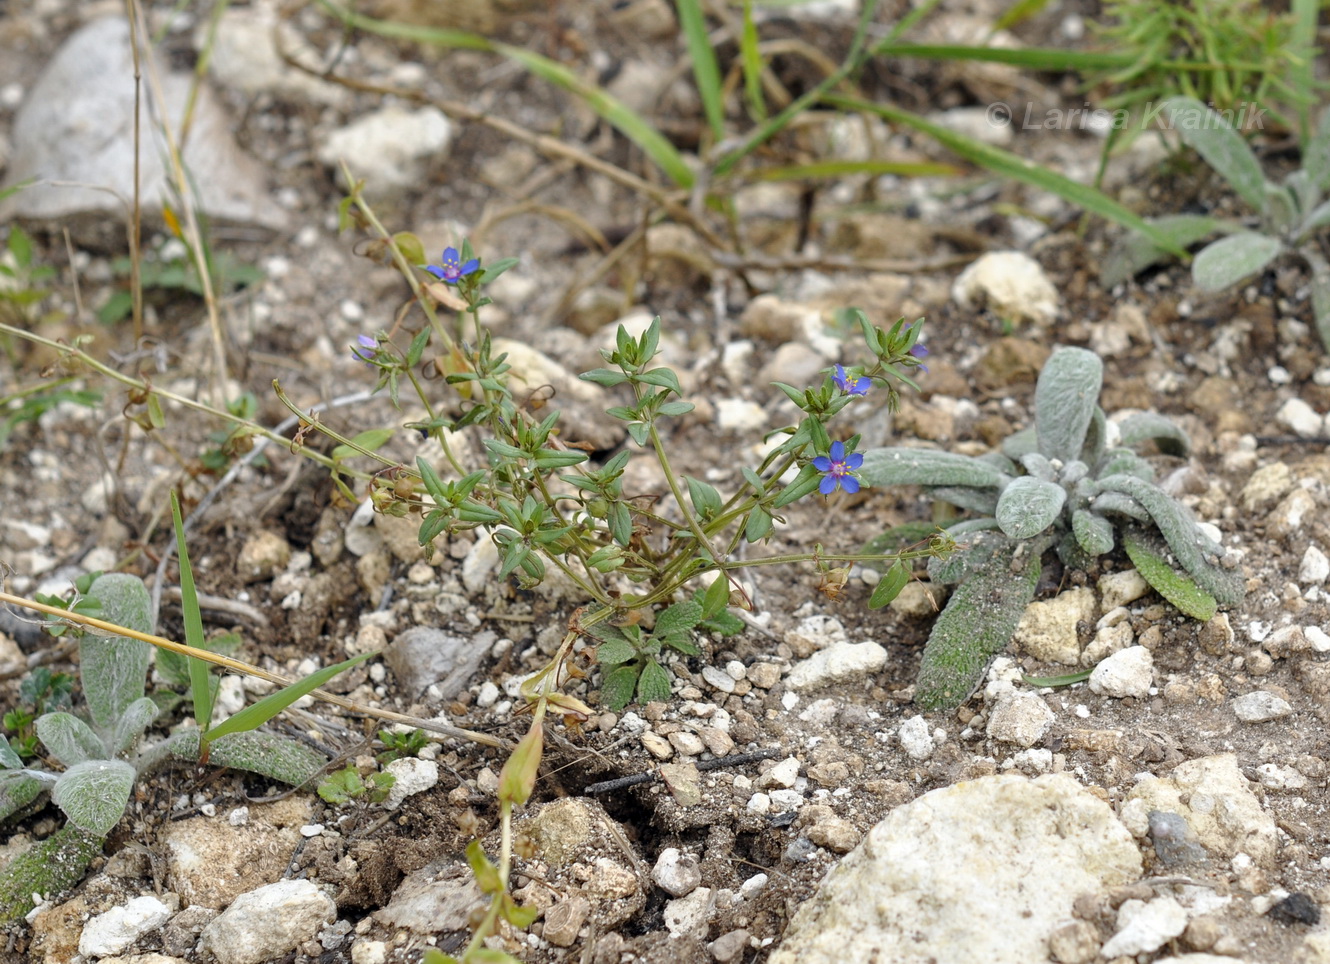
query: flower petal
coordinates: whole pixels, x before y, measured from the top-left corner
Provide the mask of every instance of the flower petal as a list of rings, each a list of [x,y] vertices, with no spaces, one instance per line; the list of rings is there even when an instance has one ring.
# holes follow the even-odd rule
[[[833,462],[842,462],[845,456],[845,451],[843,442],[839,440],[832,442],[830,449],[830,456]]]
[[[844,461],[845,466],[851,470],[858,470],[862,465],[865,457],[860,453],[853,453],[847,457]]]
[[[444,249],[441,259],[445,264],[450,263],[456,263],[461,259],[458,250],[454,247],[450,246]]]
[[[832,460],[825,456],[818,456],[812,460],[813,466],[820,472],[827,472],[831,470],[832,466]]]
[[[461,268],[459,272],[459,276],[469,275],[479,268],[479,260],[474,258],[467,261]]]
[[[857,493],[860,488],[860,483],[853,475],[845,475],[840,480],[841,485],[845,492],[852,494]]]
[[[433,265],[424,265],[424,270],[437,278],[441,280],[446,280],[445,270],[441,267]]]
[[[838,481],[834,475],[827,475],[822,480],[819,486],[820,493],[824,495],[829,495],[837,489]]]

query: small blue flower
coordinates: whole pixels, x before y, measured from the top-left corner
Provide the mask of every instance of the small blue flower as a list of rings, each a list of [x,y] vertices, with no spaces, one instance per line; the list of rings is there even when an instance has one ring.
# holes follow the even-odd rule
[[[475,272],[479,267],[479,259],[473,258],[462,264],[458,250],[450,246],[443,251],[440,265],[426,265],[423,269],[449,285],[457,285],[462,278]]]
[[[834,441],[830,449],[830,456],[819,456],[813,459],[813,466],[825,475],[819,486],[819,491],[824,495],[829,495],[839,487],[852,494],[858,492],[860,487],[859,480],[851,473],[862,466],[864,458],[859,452],[846,456],[844,442]]]
[[[867,394],[871,384],[868,378],[855,375],[847,372],[843,366],[836,364],[833,376],[833,382],[838,389],[846,394],[862,396]]]
[[[930,354],[929,350],[925,345],[919,344],[915,344],[907,353],[917,359],[925,357]],[[919,362],[915,367],[926,373],[928,372],[927,366]]]
[[[359,334],[357,340],[360,347],[352,349],[352,355],[358,360],[370,365],[374,364],[373,353],[377,352],[378,348],[378,341],[375,337],[364,334]]]

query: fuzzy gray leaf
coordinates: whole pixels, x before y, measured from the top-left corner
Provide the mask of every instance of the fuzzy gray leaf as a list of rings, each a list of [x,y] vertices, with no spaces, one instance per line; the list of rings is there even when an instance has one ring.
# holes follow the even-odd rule
[[[1298,210],[1298,200],[1291,189],[1286,186],[1267,183],[1263,187],[1265,219],[1266,226],[1274,233],[1283,234],[1292,229]]]
[[[999,546],[987,566],[975,572],[954,590],[945,608],[936,621],[925,648],[915,694],[915,702],[925,711],[950,710],[960,705],[979,684],[989,660],[1008,645],[1025,610],[1035,595],[1046,540],[1037,540],[1034,544],[1019,545],[1008,542]],[[1015,553],[1024,548],[1031,550],[1017,563]]]
[[[1150,412],[1142,412],[1131,415],[1123,421],[1120,427],[1120,441],[1123,446],[1134,446],[1145,441],[1154,441],[1162,453],[1186,458],[1191,449],[1189,438],[1181,428],[1164,416]]]
[[[127,805],[136,776],[134,768],[126,762],[118,760],[90,760],[76,765],[63,772],[52,790],[52,798],[75,826],[90,833],[104,837],[118,823]]]
[[[1012,481],[1001,494],[996,509],[996,519],[1003,532],[1011,538],[1017,540],[1028,539],[1044,531],[1057,520],[1066,499],[1066,491],[1059,485],[1030,476],[1025,476]]]
[[[1196,581],[1197,585],[1224,605],[1238,605],[1246,594],[1240,573],[1224,569],[1210,560],[1222,551],[1198,526],[1186,508],[1153,484],[1133,477],[1120,475],[1101,480],[1099,484],[1106,491],[1118,492],[1129,496],[1148,511],[1152,520],[1181,566]]]
[[[996,527],[996,520],[987,519],[983,520],[968,520],[947,529],[948,534],[959,541],[963,540],[965,547],[959,547],[946,558],[929,558],[928,569],[931,580],[942,584],[951,584],[959,582],[974,573],[989,568],[995,554],[1011,544],[1011,540]]]
[[[1049,482],[1054,481],[1056,474],[1049,459],[1039,452],[1030,452],[1021,457],[1020,462],[1028,474],[1038,479]]]
[[[127,707],[144,696],[145,684],[152,648],[148,643],[119,635],[102,637],[88,635],[80,641],[80,677],[94,728],[109,733]],[[100,619],[144,633],[151,633],[151,600],[141,580],[129,574],[109,573],[98,578],[90,587],[89,595],[99,600],[102,607]]]
[[[911,484],[931,486],[961,486],[983,488],[998,488],[1005,482],[1007,477],[995,467],[973,458],[951,453],[925,449],[901,448],[879,448],[865,452],[863,465],[858,473],[862,480],[870,486]]]
[[[34,907],[34,894],[49,895],[54,901],[82,880],[90,863],[102,850],[102,836],[88,833],[68,824],[13,858],[0,874],[0,926],[20,922]]]
[[[1099,461],[1105,451],[1107,430],[1106,418],[1102,408],[1096,405],[1089,425],[1087,429],[1086,436],[1079,459],[1088,466],[1093,466]]]
[[[937,501],[944,502],[962,509],[989,515],[995,511],[998,495],[995,490],[949,486],[930,488],[928,492],[929,497]]]
[[[1308,259],[1313,268],[1311,288],[1311,298],[1315,325],[1324,347],[1330,351],[1330,268],[1319,256],[1314,260]]]
[[[28,773],[18,770],[0,772],[0,821],[3,821],[25,808],[39,797],[44,788],[42,781]]]
[[[1102,384],[1103,364],[1096,354],[1085,349],[1064,347],[1055,350],[1046,363],[1037,381],[1035,395],[1035,417],[1039,452],[1047,458],[1067,462],[1080,456],[1093,418]]]
[[[310,747],[291,739],[259,731],[246,731],[226,735],[209,743],[209,764],[247,770],[293,786],[301,786],[319,775],[327,764],[327,758]],[[172,755],[179,759],[197,763],[199,755],[198,730],[186,730],[173,735],[170,739]]]
[[[1163,104],[1169,128],[1178,132],[1183,142],[1197,151],[1213,169],[1229,183],[1237,194],[1255,211],[1263,212],[1265,180],[1259,162],[1240,134],[1233,130],[1219,115],[1192,97],[1173,97]]]
[[[1096,476],[1102,478],[1114,475],[1129,475],[1148,481],[1154,481],[1154,469],[1149,463],[1128,449],[1116,448],[1106,453],[1103,463],[1097,467]]]
[[[38,737],[46,748],[59,762],[68,768],[86,761],[104,759],[110,755],[101,738],[84,722],[71,714],[63,712],[46,713],[36,721],[35,728]]]
[[[1259,272],[1284,251],[1284,244],[1277,238],[1252,232],[1245,232],[1230,236],[1210,244],[1195,256],[1192,266],[1193,282],[1203,291],[1217,293]]]
[[[1017,461],[1027,453],[1038,451],[1038,439],[1035,426],[1031,425],[1012,434],[1003,441],[1001,447],[1001,454],[1011,460]]]
[[[141,737],[146,729],[156,718],[159,712],[159,707],[151,698],[145,697],[131,704],[117,722],[112,740],[112,753],[122,753],[132,748]]]
[[[1330,225],[1330,201],[1326,201],[1314,208],[1305,218],[1299,229],[1299,236],[1304,237]]]
[[[1072,520],[1073,533],[1079,546],[1090,556],[1099,556],[1111,551],[1115,542],[1114,531],[1111,523],[1096,513],[1079,508],[1073,513]]]
[[[1307,173],[1311,184],[1320,192],[1324,193],[1330,191],[1330,106],[1323,110],[1314,136],[1303,154],[1303,168]]]
[[[1149,521],[1150,516],[1146,509],[1129,496],[1119,492],[1108,491],[1097,495],[1091,504],[1091,509],[1097,513],[1122,515],[1143,522]]]
[[[1173,254],[1157,245],[1145,235],[1132,231],[1126,234],[1109,253],[1100,272],[1100,281],[1104,287],[1111,288],[1153,265],[1172,258]],[[1148,223],[1171,240],[1179,247],[1184,249],[1219,231],[1231,231],[1237,229],[1233,223],[1207,216],[1183,214],[1150,219]]]

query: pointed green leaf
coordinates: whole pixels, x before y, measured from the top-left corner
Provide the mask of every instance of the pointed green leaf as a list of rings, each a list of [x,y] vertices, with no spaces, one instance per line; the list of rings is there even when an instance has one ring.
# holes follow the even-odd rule
[[[911,568],[903,561],[898,559],[882,577],[875,588],[869,600],[868,605],[870,609],[878,609],[891,603],[910,580],[911,576]]]
[[[616,713],[631,703],[640,671],[636,665],[623,665],[605,675],[602,684],[602,703]]]
[[[341,673],[367,660],[380,655],[376,650],[321,669],[243,709],[206,733],[206,738],[210,743],[226,735],[253,730],[269,721],[299,699]]]
[[[640,703],[669,701],[671,694],[671,677],[669,672],[658,663],[653,660],[648,660],[643,668],[637,683],[637,698]]]
[[[204,648],[205,640],[201,615],[187,547],[178,498],[172,489],[171,502],[179,567],[182,610],[186,643],[195,648]],[[212,705],[212,690],[210,680],[210,664],[193,656],[187,658],[190,681],[190,696],[193,701],[196,722],[201,730],[206,730],[211,723]]]
[[[1124,534],[1124,548],[1136,569],[1146,581],[1167,600],[1188,616],[1203,622],[1213,618],[1218,608],[1216,599],[1199,586],[1186,574],[1175,569],[1168,563],[1163,554],[1136,530],[1128,529]]]
[[[625,639],[612,639],[599,644],[596,650],[596,661],[604,666],[626,663],[637,658],[637,649]]]
[[[693,630],[703,618],[703,607],[696,601],[689,599],[672,605],[658,614],[653,635],[659,639]]]

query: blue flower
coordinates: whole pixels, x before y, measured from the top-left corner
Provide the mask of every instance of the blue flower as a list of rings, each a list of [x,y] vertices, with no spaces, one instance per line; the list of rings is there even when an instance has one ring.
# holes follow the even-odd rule
[[[833,380],[836,387],[841,391],[850,395],[866,395],[871,384],[868,378],[855,375],[847,372],[843,366],[836,364]]]
[[[358,360],[370,365],[374,364],[373,352],[377,352],[379,346],[377,338],[364,334],[359,334],[357,340],[361,347],[352,349],[352,356]]]
[[[917,344],[910,348],[908,354],[917,359],[925,357],[929,355],[929,350],[925,345]],[[928,372],[927,366],[919,362],[915,367],[926,373]]]
[[[479,267],[479,260],[475,258],[470,259],[464,265],[460,261],[460,255],[457,249],[450,246],[443,250],[440,265],[430,265],[424,266],[424,270],[446,283],[452,285],[457,285],[462,278],[475,272]]]
[[[813,459],[813,465],[819,471],[825,474],[819,486],[819,491],[824,495],[829,495],[839,487],[852,494],[859,491],[860,485],[858,479],[851,473],[862,466],[864,458],[859,452],[846,456],[844,442],[834,441],[830,449],[830,456],[819,456]]]

